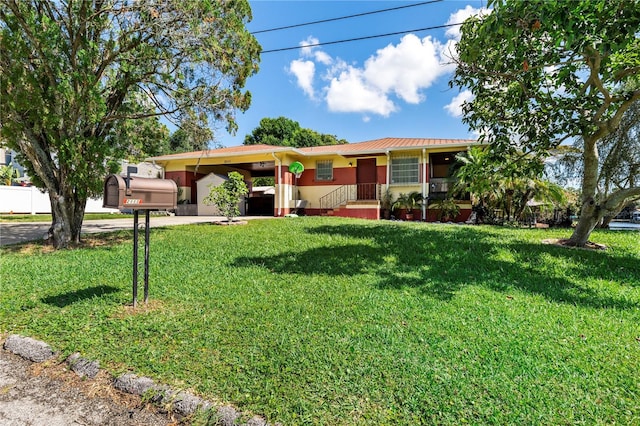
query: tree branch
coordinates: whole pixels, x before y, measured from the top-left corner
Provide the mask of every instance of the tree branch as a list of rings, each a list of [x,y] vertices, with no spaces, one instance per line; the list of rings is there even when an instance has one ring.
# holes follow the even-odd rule
[[[614,211],[627,201],[629,200],[640,199],[640,187],[632,187],[630,188],[622,189],[614,192],[607,197],[601,204],[601,208],[608,211]]]

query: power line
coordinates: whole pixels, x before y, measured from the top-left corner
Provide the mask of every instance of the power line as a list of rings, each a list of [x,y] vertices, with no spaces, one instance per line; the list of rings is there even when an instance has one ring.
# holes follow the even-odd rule
[[[409,5],[401,6],[385,9],[361,13],[340,17],[314,21],[305,23],[291,25],[274,28],[270,29],[255,31],[250,34],[256,34],[276,31],[280,30],[293,28],[329,22],[374,14],[419,6],[435,3],[443,1],[444,0],[432,0],[428,1]]]
[[[328,45],[364,40],[369,39],[378,38],[409,33],[426,31],[431,30],[448,28],[456,26],[462,25],[462,23],[455,23],[453,24],[449,24],[434,26],[411,30],[402,31],[390,33],[375,35],[361,37],[334,41],[303,45],[301,47],[300,45],[293,47],[282,48],[262,51],[261,54],[278,52],[298,49],[310,47],[314,47]]]

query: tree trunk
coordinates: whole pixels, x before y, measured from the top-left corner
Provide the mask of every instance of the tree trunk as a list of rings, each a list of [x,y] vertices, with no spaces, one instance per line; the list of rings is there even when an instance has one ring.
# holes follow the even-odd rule
[[[581,210],[579,220],[575,229],[569,240],[569,245],[580,247],[584,247],[588,241],[591,233],[596,226],[599,220],[598,213],[597,213],[599,209],[592,197],[591,199],[584,201]]]
[[[617,214],[615,215],[606,215],[603,217],[598,225],[598,228],[607,229],[608,229],[610,222],[614,219]]]
[[[569,239],[569,244],[578,247],[585,247],[591,233],[597,224],[601,217],[601,211],[595,200],[597,187],[599,163],[599,156],[595,138],[590,138],[584,137],[584,144],[583,157],[584,169],[582,181],[581,209],[578,223],[573,233]]]
[[[585,138],[584,161],[584,171],[582,187],[582,204],[579,221],[572,235],[569,240],[569,244],[575,246],[582,247],[586,244],[591,233],[603,217],[614,216],[620,211],[626,202],[640,198],[640,187],[634,187],[618,190],[610,194],[604,199],[597,202],[596,195],[598,176],[598,153],[594,138],[590,140]]]
[[[50,200],[52,212],[52,224],[49,230],[49,237],[53,245],[57,249],[66,248],[71,244],[76,245],[80,243],[80,235],[86,202],[86,198],[83,199],[73,194],[72,191],[64,191],[68,194],[65,196],[50,191]]]

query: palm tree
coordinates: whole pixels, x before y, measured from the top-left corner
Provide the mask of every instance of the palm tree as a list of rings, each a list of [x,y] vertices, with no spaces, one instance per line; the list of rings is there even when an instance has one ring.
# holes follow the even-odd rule
[[[477,217],[480,222],[484,222],[490,206],[494,206],[498,204],[497,200],[500,198],[500,185],[495,178],[497,171],[497,167],[488,161],[488,151],[483,147],[472,147],[466,152],[458,154],[456,158],[461,165],[456,172],[455,176],[457,180],[452,189],[452,195],[470,194],[473,210],[477,213]]]
[[[20,172],[11,165],[6,165],[4,166],[0,166],[0,184],[9,186],[20,177]]]
[[[421,193],[417,191],[415,191],[408,193],[400,193],[397,200],[392,204],[392,210],[401,209],[405,209],[405,216],[406,220],[413,220],[413,209],[419,208],[423,199],[423,197]]]
[[[552,204],[564,201],[564,192],[561,187],[541,178],[544,164],[538,159],[519,153],[515,153],[497,161],[491,158],[489,151],[484,147],[473,147],[467,152],[456,156],[462,164],[456,175],[458,181],[453,189],[458,192],[470,192],[472,203],[476,211],[481,211],[485,208],[498,209],[503,211],[508,222],[521,219],[527,208],[527,202],[534,199],[539,202]]]

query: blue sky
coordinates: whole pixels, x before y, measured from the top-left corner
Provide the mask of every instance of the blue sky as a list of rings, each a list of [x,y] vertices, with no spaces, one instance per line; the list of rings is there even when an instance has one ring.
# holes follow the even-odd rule
[[[459,106],[467,92],[447,86],[454,70],[450,57],[458,33],[454,27],[335,44],[262,54],[259,72],[248,80],[246,87],[252,94],[252,104],[248,111],[237,115],[239,130],[233,137],[220,128],[216,132],[216,141],[224,146],[242,145],[245,136],[258,126],[262,118],[283,116],[299,122],[302,127],[333,135],[352,143],[387,137],[450,138],[475,138],[459,116]],[[359,17],[277,31],[255,34],[264,51],[412,30],[459,22],[487,5],[485,1],[444,1]],[[278,1],[252,0],[253,19],[247,26],[251,32],[420,3],[399,1]]]

